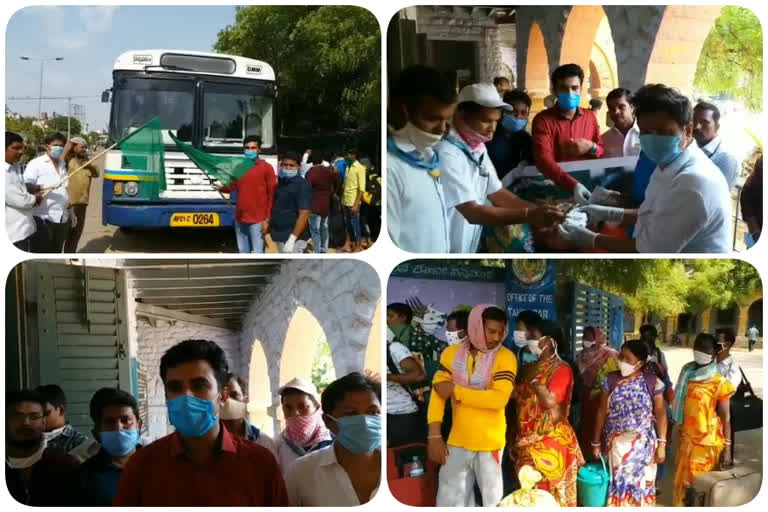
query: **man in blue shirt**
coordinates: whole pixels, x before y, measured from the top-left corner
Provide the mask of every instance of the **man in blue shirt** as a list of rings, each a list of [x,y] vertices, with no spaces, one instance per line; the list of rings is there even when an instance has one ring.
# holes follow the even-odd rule
[[[288,150],[281,159],[280,172],[272,210],[270,224],[271,238],[277,243],[280,253],[303,253],[306,248],[309,237],[308,223],[310,214],[312,193],[310,185],[299,174],[299,159],[296,153]]]
[[[93,395],[90,404],[90,415],[94,423],[93,435],[101,444],[101,449],[97,454],[84,462],[78,470],[80,487],[79,492],[79,504],[83,506],[111,506],[124,468],[130,458],[140,446],[140,433],[142,424],[136,399],[127,392],[112,388],[102,388]]]
[[[734,189],[739,173],[739,166],[736,157],[728,151],[719,135],[719,122],[721,114],[718,108],[713,104],[705,102],[700,102],[694,107],[693,116],[693,122],[694,126],[693,135],[697,143],[702,150],[722,172],[727,182],[729,190]]]

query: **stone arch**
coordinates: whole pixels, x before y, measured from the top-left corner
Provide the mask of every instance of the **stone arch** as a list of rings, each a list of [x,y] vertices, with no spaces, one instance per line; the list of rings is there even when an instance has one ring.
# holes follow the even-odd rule
[[[678,5],[671,5],[666,7],[654,40],[645,76],[645,83],[661,83],[678,89],[684,94],[690,96],[693,91],[693,83],[699,56],[705,40],[723,6],[712,6],[698,5],[694,6]]]
[[[739,307],[735,303],[725,308],[712,308],[712,312],[710,318],[710,332],[715,332],[716,329],[721,328],[732,328],[737,329],[738,323]]]
[[[600,74],[594,61],[590,58],[589,65],[589,73],[588,75],[590,79],[588,83],[589,84],[590,94],[593,97],[595,97],[591,90],[598,90],[602,87]]]
[[[606,16],[605,12],[601,6],[590,6],[576,5],[569,12],[563,36],[559,61],[561,65],[571,63],[579,64],[583,70],[588,71],[594,41],[601,23]]]
[[[763,329],[763,299],[761,298],[750,304],[747,311],[747,328],[751,327],[752,325],[756,325],[762,335]]]
[[[531,119],[537,113],[545,108],[544,101],[549,92],[549,78],[550,74],[548,57],[544,37],[540,26],[537,22],[533,22],[530,29],[525,63],[524,86],[532,100],[531,113]]]
[[[261,342],[257,338],[252,344],[249,364],[248,381],[248,413],[250,422],[259,428],[263,430],[269,435],[273,435],[273,425],[268,412],[272,402],[269,365]]]
[[[364,361],[364,370],[371,371],[380,374],[382,367],[382,346],[381,327],[383,319],[382,316],[382,304],[380,299],[377,304],[367,344]]]

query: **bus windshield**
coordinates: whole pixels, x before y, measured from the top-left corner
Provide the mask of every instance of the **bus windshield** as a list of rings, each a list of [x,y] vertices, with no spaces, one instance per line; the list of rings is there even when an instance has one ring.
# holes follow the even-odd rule
[[[191,79],[139,78],[123,77],[115,80],[114,94],[113,117],[110,127],[110,139],[116,141],[157,116],[162,123],[164,144],[169,145],[174,144],[165,130],[173,130],[181,141],[193,141],[195,81]]]
[[[206,82],[203,91],[203,111],[202,144],[206,150],[242,150],[244,137],[259,136],[262,141],[262,150],[272,148],[274,144],[273,98],[267,95],[268,89],[263,85],[229,84],[218,82]]]

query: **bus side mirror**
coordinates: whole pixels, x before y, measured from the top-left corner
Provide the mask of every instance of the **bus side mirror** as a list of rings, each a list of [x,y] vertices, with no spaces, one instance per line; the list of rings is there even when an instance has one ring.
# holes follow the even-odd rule
[[[101,102],[104,103],[109,103],[110,101],[110,90],[104,90],[101,95]]]

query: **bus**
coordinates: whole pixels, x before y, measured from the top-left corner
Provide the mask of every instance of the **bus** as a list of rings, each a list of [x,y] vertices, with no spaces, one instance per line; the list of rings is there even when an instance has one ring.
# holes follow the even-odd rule
[[[122,229],[173,227],[205,227],[234,226],[234,202],[214,187],[220,184],[207,177],[174,143],[166,131],[172,130],[178,138],[203,151],[222,156],[239,156],[243,154],[243,139],[248,136],[258,136],[262,139],[261,157],[277,170],[277,146],[275,108],[276,90],[274,69],[263,61],[228,55],[202,52],[154,49],[129,51],[121,54],[113,65],[113,86],[102,93],[102,102],[111,103],[108,136],[108,146],[155,117],[162,123],[165,155],[165,173],[167,188],[154,198],[134,169],[127,169],[119,147],[106,153],[103,185],[102,224],[117,226]]]

